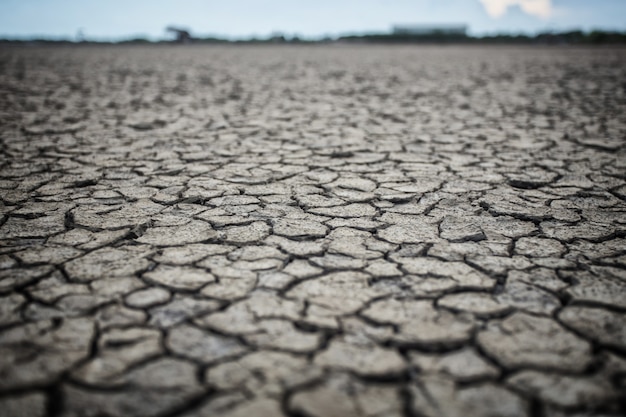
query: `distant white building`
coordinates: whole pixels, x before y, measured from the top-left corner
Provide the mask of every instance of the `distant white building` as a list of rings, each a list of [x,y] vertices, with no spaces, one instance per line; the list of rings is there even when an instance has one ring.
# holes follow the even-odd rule
[[[395,35],[466,35],[468,28],[468,26],[464,24],[400,24],[392,26],[392,33]]]

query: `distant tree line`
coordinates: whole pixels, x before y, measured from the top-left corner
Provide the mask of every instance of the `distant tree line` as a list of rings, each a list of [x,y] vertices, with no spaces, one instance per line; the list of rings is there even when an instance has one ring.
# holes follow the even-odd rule
[[[593,31],[589,32],[577,31],[567,32],[548,32],[531,35],[520,34],[516,35],[508,34],[501,34],[486,36],[472,36],[461,34],[436,33],[415,35],[411,34],[370,34],[351,36],[344,36],[337,39],[338,41],[372,43],[437,43],[503,43],[536,44],[626,44],[626,32]]]
[[[614,44],[626,44],[626,32],[602,31],[597,30],[588,32],[579,31],[557,32],[547,32],[534,35],[517,34],[501,34],[486,36],[472,36],[461,34],[433,33],[425,34],[385,33],[374,33],[355,35],[347,35],[334,38],[329,37],[314,39],[303,39],[296,36],[275,35],[262,38],[230,39],[215,37],[193,37],[188,43],[199,44],[305,44],[330,43],[364,43],[387,44],[436,43],[487,44],[516,44],[591,45]],[[0,44],[66,45],[117,44],[139,45],[154,44],[176,44],[176,40],[159,40],[155,41],[144,38],[135,38],[116,41],[103,41],[85,40],[75,41],[64,39],[31,39],[27,40],[5,39],[0,39]]]

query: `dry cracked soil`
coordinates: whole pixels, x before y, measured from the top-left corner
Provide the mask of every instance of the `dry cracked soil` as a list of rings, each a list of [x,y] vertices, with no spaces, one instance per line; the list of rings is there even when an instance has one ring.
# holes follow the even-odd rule
[[[210,416],[301,417],[507,417],[622,416],[626,408],[626,49],[555,47],[355,46],[193,46],[1,47],[0,56],[0,413],[4,417],[206,417]]]

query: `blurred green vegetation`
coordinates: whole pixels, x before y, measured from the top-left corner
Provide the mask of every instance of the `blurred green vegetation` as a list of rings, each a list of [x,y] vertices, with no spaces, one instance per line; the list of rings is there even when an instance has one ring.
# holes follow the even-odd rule
[[[309,44],[338,42],[343,43],[407,44],[432,43],[477,44],[535,44],[558,45],[591,45],[626,44],[626,32],[596,30],[587,32],[578,30],[563,32],[545,32],[534,35],[520,34],[502,34],[483,36],[471,36],[460,34],[437,33],[423,34],[370,33],[354,35],[345,35],[334,38],[328,37],[313,39],[303,39],[297,36],[290,36],[279,34],[275,34],[269,37],[257,38],[229,39],[216,37],[194,38],[188,43],[197,44],[225,44],[229,43],[244,44]],[[66,39],[0,39],[0,44],[62,45],[119,44],[135,45],[158,44],[176,44],[176,41],[168,40],[150,40],[146,38],[137,37],[115,41],[106,41],[88,40],[74,41]]]
[[[595,31],[588,32],[578,31],[570,31],[566,32],[546,32],[535,35],[515,34],[501,34],[485,36],[472,36],[457,34],[436,33],[424,35],[396,34],[369,34],[354,36],[346,36],[338,38],[339,41],[356,42],[385,43],[458,43],[481,44],[626,44],[626,32],[617,32]]]

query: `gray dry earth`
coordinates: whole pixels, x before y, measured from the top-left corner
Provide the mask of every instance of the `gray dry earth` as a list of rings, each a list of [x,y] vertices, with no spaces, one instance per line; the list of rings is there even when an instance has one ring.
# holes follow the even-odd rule
[[[626,49],[431,47],[162,47],[0,48],[0,413],[3,417],[154,416],[352,417],[619,416],[626,410]]]

